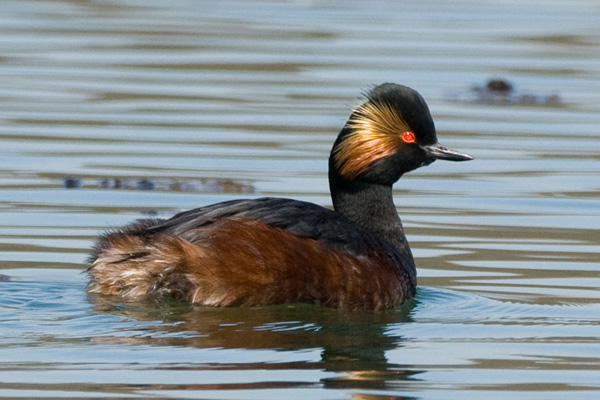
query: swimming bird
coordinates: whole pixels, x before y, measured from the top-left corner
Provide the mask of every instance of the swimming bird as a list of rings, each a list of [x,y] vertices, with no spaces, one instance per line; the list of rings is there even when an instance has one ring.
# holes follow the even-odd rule
[[[284,198],[264,198],[227,201],[179,213],[169,219],[142,219],[101,236],[88,261],[89,292],[140,300],[169,296],[182,301],[211,306],[251,306],[305,302],[349,310],[379,310],[392,308],[415,295],[417,282],[415,263],[393,200],[392,186],[403,174],[441,159],[455,161],[472,160],[471,156],[447,148],[438,143],[434,123],[425,101],[417,91],[399,84],[383,83],[367,92],[362,103],[356,107],[335,141],[329,157],[329,183],[333,204],[333,211],[312,203]]]

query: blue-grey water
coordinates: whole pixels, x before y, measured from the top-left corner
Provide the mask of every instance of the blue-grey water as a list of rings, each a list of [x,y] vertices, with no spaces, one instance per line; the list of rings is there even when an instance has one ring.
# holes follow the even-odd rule
[[[130,0],[50,1],[2,0],[0,15],[0,276],[0,329],[0,398],[352,399],[597,399],[600,392],[600,6],[596,0],[472,1],[184,1]],[[351,313],[305,305],[246,308],[204,308],[165,301],[158,304],[135,303],[86,294],[85,259],[99,232],[145,216],[168,217],[179,211],[239,197],[285,196],[330,206],[326,171],[329,148],[363,90],[389,80],[419,89],[429,103],[442,143],[475,156],[469,163],[440,162],[406,175],[395,187],[395,199],[420,271],[418,297],[395,311]],[[511,92],[490,92],[484,88],[490,79],[502,79],[514,86]]]

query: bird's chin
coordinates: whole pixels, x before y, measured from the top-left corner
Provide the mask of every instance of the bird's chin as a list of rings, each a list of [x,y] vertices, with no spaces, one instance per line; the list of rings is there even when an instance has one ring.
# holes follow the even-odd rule
[[[424,160],[423,161],[419,166],[420,167],[426,166],[432,164],[435,160],[436,162],[436,158],[430,157],[429,157]]]

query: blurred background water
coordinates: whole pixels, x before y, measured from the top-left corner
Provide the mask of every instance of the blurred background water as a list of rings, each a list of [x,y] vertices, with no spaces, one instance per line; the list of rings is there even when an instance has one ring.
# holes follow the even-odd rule
[[[0,274],[9,278],[0,282],[0,397],[11,398],[375,399],[597,399],[600,392],[600,134],[600,4],[596,1],[385,1],[275,0],[253,1],[60,0],[52,1],[3,0],[0,15]],[[364,89],[389,80],[420,90],[430,106],[441,142],[477,157],[465,164],[439,162],[405,176],[395,188],[396,203],[416,258],[420,287],[416,299],[397,310],[379,313],[348,313],[304,305],[232,309],[215,309],[176,304],[131,303],[85,294],[84,262],[98,232],[150,214],[167,217],[182,210],[240,197],[286,196],[331,206],[327,182],[327,157],[332,142]],[[491,78],[513,85],[507,92],[485,88]]]

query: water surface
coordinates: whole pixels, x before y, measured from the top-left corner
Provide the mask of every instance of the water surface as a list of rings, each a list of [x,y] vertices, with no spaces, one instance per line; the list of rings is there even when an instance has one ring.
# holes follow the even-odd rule
[[[600,393],[600,183],[600,25],[600,9],[594,1],[495,2],[483,0],[444,2],[214,1],[97,1],[5,1],[0,19],[0,273],[10,278],[0,283],[0,398],[27,398],[364,399],[506,399],[596,399]],[[430,105],[442,143],[476,156],[470,163],[436,163],[407,175],[395,186],[395,199],[416,259],[420,286],[415,300],[394,311],[350,313],[304,305],[225,309],[204,308],[167,302],[156,304],[130,303],[85,293],[84,261],[99,232],[144,216],[168,217],[179,211],[239,197],[285,196],[330,206],[326,172],[329,148],[362,90],[389,80],[419,89]],[[498,77],[512,82],[516,95],[506,102],[479,98],[475,89]],[[543,105],[514,99],[544,99],[550,96],[558,100]]]

